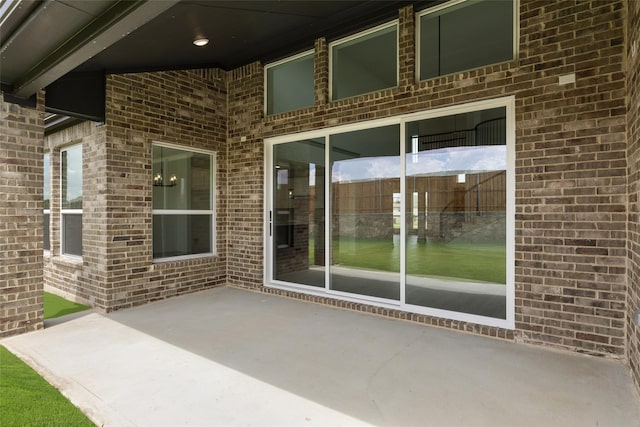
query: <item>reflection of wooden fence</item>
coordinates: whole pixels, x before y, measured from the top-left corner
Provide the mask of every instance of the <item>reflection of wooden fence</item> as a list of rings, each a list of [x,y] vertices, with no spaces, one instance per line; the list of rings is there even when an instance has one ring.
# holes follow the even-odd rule
[[[407,178],[407,210],[411,212],[413,199],[412,193],[418,193],[418,211],[430,213],[453,212],[465,212],[470,215],[485,212],[498,212],[506,210],[506,175],[504,171],[492,172],[465,175],[465,182],[458,183],[458,176],[420,176]],[[339,214],[374,213],[392,213],[393,207],[393,193],[400,193],[400,180],[396,178],[390,179],[336,184],[332,185],[332,198],[333,212]]]
[[[400,179],[389,179],[350,183],[332,184],[333,233],[358,237],[388,237],[394,233],[393,218],[395,214],[398,222],[404,216],[410,233],[415,233],[421,238],[431,237],[442,241],[447,241],[473,234],[482,238],[492,237],[499,240],[504,232],[502,225],[506,208],[506,172],[498,171],[459,176],[419,176],[407,178],[406,189],[407,193],[406,212],[403,216],[398,210],[394,211],[394,193],[400,193]],[[483,233],[480,228],[487,229]]]

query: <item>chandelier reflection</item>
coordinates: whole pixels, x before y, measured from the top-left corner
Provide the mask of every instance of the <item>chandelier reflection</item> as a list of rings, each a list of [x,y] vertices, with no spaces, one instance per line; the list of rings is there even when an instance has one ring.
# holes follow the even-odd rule
[[[161,152],[160,157],[160,171],[154,176],[153,181],[154,181],[153,185],[157,187],[172,187],[176,186],[177,178],[175,174],[170,175],[167,183],[165,183],[163,167],[164,162],[163,153],[163,149],[164,148],[160,147]]]

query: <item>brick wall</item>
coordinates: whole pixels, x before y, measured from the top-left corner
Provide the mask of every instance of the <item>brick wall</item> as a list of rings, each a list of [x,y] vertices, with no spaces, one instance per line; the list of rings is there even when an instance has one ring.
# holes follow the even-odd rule
[[[113,75],[107,77],[106,124],[97,127],[92,123],[84,123],[52,136],[52,146],[82,141],[84,158],[83,213],[83,257],[81,262],[59,256],[59,224],[52,224],[52,250],[47,274],[50,278],[48,284],[106,311],[133,306],[226,283],[226,188],[227,184],[226,159],[226,98],[225,73],[219,70],[191,70],[183,71]],[[161,142],[208,150],[216,152],[215,192],[216,202],[216,256],[169,262],[154,263],[152,245],[152,142]],[[59,193],[52,192],[52,218],[55,223],[55,209],[59,210]],[[52,175],[56,180],[56,166],[52,157]]]
[[[227,205],[229,217],[228,226],[229,239],[227,249],[228,265],[228,284],[258,288],[263,282],[263,234],[264,148],[262,136],[263,98],[263,68],[259,63],[253,63],[228,73],[228,139],[227,164],[228,180]]]
[[[103,196],[106,185],[105,138],[106,134],[104,126],[98,126],[91,122],[84,122],[45,137],[45,151],[50,153],[51,180],[50,184],[50,251],[45,256],[45,285],[58,289],[69,299],[99,307],[104,307],[105,295],[101,285],[105,280],[106,275],[101,261],[106,255],[106,245],[107,223],[103,220],[106,216],[106,207]],[[83,152],[83,234],[82,238],[83,252],[82,259],[61,255],[61,228],[60,221],[61,199],[61,149],[81,143]]]
[[[263,102],[263,68],[254,63],[229,73],[229,213],[243,218],[242,224],[230,224],[230,232],[237,237],[229,246],[229,284],[260,288],[263,273],[262,256],[263,138],[386,117],[508,95],[516,96],[516,332],[340,301],[268,289],[264,291],[448,327],[595,354],[625,357],[626,247],[626,149],[624,47],[624,2],[572,1],[555,2],[522,0],[520,10],[519,60],[415,83],[411,77],[415,69],[414,45],[415,35],[414,14],[410,7],[400,11],[400,83],[398,87],[335,102],[328,102],[326,44],[323,39],[316,42],[316,106],[261,119]],[[575,72],[577,82],[559,86],[558,77]]]
[[[0,91],[0,247],[2,248],[0,258],[0,337],[37,330],[43,328],[43,226],[43,150],[44,128],[43,115],[44,111],[43,96],[39,94],[37,108],[27,108],[5,102]]]
[[[627,355],[636,385],[640,391],[640,326],[634,321],[634,315],[640,308],[640,1],[630,0],[626,3],[628,7],[628,41],[627,45],[628,61],[627,87],[629,92],[628,96],[628,123],[627,134],[628,142],[629,210],[628,223],[629,227],[628,246],[629,254],[627,278],[628,282],[627,333],[628,340],[627,347]]]

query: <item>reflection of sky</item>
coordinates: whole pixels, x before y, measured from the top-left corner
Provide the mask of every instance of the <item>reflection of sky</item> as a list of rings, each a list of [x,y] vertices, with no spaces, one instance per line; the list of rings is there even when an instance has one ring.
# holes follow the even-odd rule
[[[67,150],[67,167],[66,171],[67,177],[67,182],[66,201],[73,201],[82,196],[82,151],[81,147],[78,147]]]
[[[43,200],[49,200],[50,196],[50,154],[45,154],[43,162],[44,169],[43,184],[44,182],[43,195]]]
[[[460,147],[452,147],[407,154],[406,168],[407,176],[422,175],[432,175],[436,176],[451,175],[462,173],[475,173],[502,170],[506,170],[506,146],[502,145],[494,146]],[[332,168],[332,182],[347,182],[373,179],[400,178],[400,162],[398,156],[388,156],[386,157],[372,157],[343,160],[335,162]]]

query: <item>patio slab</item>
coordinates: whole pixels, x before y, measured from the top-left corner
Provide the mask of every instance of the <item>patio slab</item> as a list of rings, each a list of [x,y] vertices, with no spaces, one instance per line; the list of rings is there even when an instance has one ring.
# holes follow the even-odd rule
[[[105,315],[93,312],[53,324],[41,331],[4,339],[0,342],[33,366],[99,425],[112,426],[354,426],[358,425],[427,426],[634,426],[640,419],[640,401],[624,366],[618,362],[512,343],[228,287],[223,287]]]

